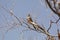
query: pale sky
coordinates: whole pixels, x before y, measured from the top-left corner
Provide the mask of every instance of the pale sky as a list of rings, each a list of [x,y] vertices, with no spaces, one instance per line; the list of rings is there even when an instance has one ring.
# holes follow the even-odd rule
[[[46,6],[45,7],[45,2],[42,1],[44,0],[40,1],[42,0],[0,0],[0,4],[3,5],[8,11],[8,9],[12,9],[14,12],[14,13],[18,18],[21,17],[26,19],[27,15],[30,13],[33,19],[37,20],[37,23],[41,25],[42,23],[44,25],[46,29],[50,26],[49,25],[50,20],[56,21],[55,20],[52,16],[52,15],[57,19],[58,19],[58,16],[53,13],[46,4]],[[10,30],[6,33],[5,33],[8,28],[12,26],[7,26],[9,25],[7,24],[12,25],[13,22],[19,22],[12,16],[11,18],[11,15],[3,9],[2,9],[0,5],[0,27],[2,27],[4,28],[1,28],[0,33],[0,40],[2,40],[2,31],[4,34],[5,35],[4,40],[44,40],[45,38],[45,36],[43,34],[35,32],[36,31],[31,31],[29,30],[21,33],[22,30],[27,28],[24,27],[22,26],[15,27],[14,25],[15,28]],[[52,36],[53,35],[56,35],[57,31],[56,31],[58,27],[59,28],[60,28],[59,25],[59,23],[57,28],[57,26],[56,24],[53,24],[50,32]],[[51,15],[49,14],[53,14]],[[18,29],[19,27],[19,31]],[[7,18],[7,19],[6,20],[6,18]],[[13,21],[13,19],[14,19],[14,20]],[[8,27],[5,27],[6,26]],[[54,34],[54,32],[55,32],[55,33]]]

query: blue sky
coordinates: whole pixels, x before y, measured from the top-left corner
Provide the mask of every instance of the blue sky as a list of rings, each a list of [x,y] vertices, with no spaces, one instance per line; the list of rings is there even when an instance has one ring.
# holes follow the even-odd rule
[[[10,9],[12,9],[13,10],[15,15],[18,17],[26,18],[29,13],[30,13],[33,19],[37,20],[38,24],[41,24],[39,25],[43,24],[46,28],[46,30],[49,26],[50,19],[51,20],[55,21],[54,18],[50,15],[52,12],[52,16],[53,15],[57,18],[55,19],[58,19],[57,15],[53,14],[53,12],[47,7],[45,6],[45,2],[41,2],[41,0],[0,0],[0,4],[4,6],[7,10]],[[10,24],[11,26],[13,22],[19,22],[12,16],[11,18],[11,15],[3,9],[2,9],[0,5],[0,24],[1,26],[0,27],[4,27],[0,30],[1,32],[0,33],[1,37],[0,35],[0,40],[2,40],[2,30],[3,32],[5,35],[5,36],[4,40],[34,40],[38,39],[36,40],[44,40],[45,38],[43,35],[43,34],[35,32],[36,31],[29,31],[31,30],[27,31],[26,31],[21,34],[20,35],[21,30],[25,29],[27,29],[21,26],[17,27],[13,26],[16,28],[14,29],[9,30],[6,34],[5,32],[10,26],[7,25]],[[60,28],[56,26],[58,25],[54,24],[51,26],[53,26],[50,32],[52,35],[56,35],[57,31],[56,32],[57,29],[55,28]],[[4,26],[8,26],[8,27],[6,27]],[[6,18],[8,19],[5,19]],[[19,30],[18,31],[18,29],[19,29]],[[53,29],[53,30],[52,31],[52,29]],[[55,32],[55,33],[54,34],[54,32]],[[35,38],[36,38],[36,39],[35,39]]]

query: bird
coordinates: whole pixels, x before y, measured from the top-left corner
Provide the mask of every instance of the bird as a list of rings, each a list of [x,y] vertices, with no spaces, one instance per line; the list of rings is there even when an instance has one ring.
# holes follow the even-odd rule
[[[34,29],[40,32],[42,32],[48,35],[50,34],[43,28],[41,28],[43,27],[37,24],[37,23],[33,21],[29,13],[27,17],[27,22],[32,25]]]
[[[34,25],[35,24],[31,24],[33,23],[33,21],[29,13],[27,17],[27,21],[29,24],[33,25],[34,29],[36,29]]]
[[[39,30],[40,29],[45,30],[41,27],[39,27],[39,25],[35,22],[33,21],[30,15],[31,14],[28,14],[27,19],[28,23],[32,25],[33,25],[33,27],[37,30],[38,29]]]

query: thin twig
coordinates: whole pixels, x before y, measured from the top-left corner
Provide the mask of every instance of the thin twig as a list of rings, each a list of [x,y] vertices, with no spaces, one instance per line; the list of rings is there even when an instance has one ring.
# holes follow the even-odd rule
[[[53,22],[50,20],[50,25],[47,31],[49,32],[50,28],[51,30],[52,24]]]
[[[10,15],[14,16],[19,22],[22,26],[21,22],[17,16],[15,16],[12,10],[8,10],[3,6],[1,4],[1,8],[3,8],[6,12],[10,13]]]

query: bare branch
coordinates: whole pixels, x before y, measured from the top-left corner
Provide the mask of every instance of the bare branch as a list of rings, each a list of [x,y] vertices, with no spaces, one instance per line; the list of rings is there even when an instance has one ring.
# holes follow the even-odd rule
[[[60,12],[59,14],[56,8],[54,10],[53,8],[49,1],[47,0],[45,0],[49,7],[54,13],[60,17]],[[53,1],[54,3],[55,6],[55,1]]]
[[[50,25],[47,31],[49,32],[50,28],[51,30],[52,24],[53,22],[50,20]]]

